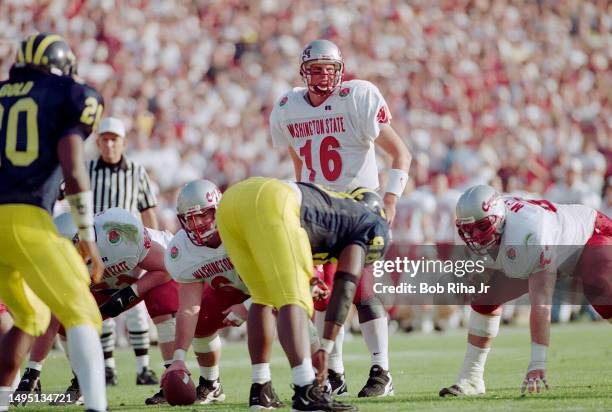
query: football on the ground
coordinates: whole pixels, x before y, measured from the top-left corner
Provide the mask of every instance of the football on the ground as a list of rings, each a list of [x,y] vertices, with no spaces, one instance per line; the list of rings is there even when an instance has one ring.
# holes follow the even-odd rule
[[[163,387],[164,395],[168,403],[173,406],[178,405],[190,405],[194,403],[196,399],[196,388],[194,383],[190,376],[183,371],[177,370],[168,372],[164,380]]]

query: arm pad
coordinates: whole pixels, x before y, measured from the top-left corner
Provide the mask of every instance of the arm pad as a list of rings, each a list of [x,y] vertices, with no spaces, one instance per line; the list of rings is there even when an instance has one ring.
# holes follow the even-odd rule
[[[127,309],[138,297],[134,291],[131,287],[127,287],[122,289],[111,296],[109,300],[100,306],[100,311],[102,315],[106,317],[113,318],[117,316]]]
[[[352,303],[357,288],[358,276],[342,271],[338,271],[335,275],[333,289],[325,318],[325,322],[330,321],[338,325],[343,325],[345,321]]]

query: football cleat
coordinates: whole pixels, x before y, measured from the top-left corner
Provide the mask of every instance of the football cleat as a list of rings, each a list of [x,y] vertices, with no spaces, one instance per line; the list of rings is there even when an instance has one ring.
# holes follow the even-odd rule
[[[313,411],[322,411],[326,412],[331,411],[355,411],[358,409],[352,405],[339,402],[333,400],[330,395],[322,391],[316,380],[312,383],[304,386],[293,386],[294,394],[292,398],[292,412]]]
[[[118,382],[117,377],[116,371],[114,368],[110,367],[105,367],[105,371],[106,385],[109,386],[116,386]]]
[[[213,380],[207,380],[200,376],[199,380],[199,384],[196,389],[196,404],[207,404],[215,402],[221,402],[225,400],[225,395],[219,379]]]
[[[65,392],[65,397],[60,400],[51,402],[50,401],[49,405],[54,406],[65,406],[66,404],[83,405],[83,398],[81,394],[80,389],[79,383],[76,377],[73,377],[69,386]]]
[[[157,393],[150,397],[145,400],[145,404],[148,405],[153,405],[166,404],[167,402],[164,395],[163,390],[164,389],[160,389]]]
[[[328,379],[325,385],[325,391],[333,396],[348,396],[348,391],[345,376],[345,374],[336,372],[328,368]]]
[[[142,369],[142,370],[138,375],[137,373],[136,384],[139,385],[158,385],[159,381],[154,371],[146,367]]]
[[[36,370],[37,369],[26,368],[19,384],[16,390],[15,389],[15,394],[28,394],[32,393],[41,395],[40,371]],[[14,401],[13,404],[15,406],[25,406],[27,403],[27,398],[22,402]]]
[[[388,370],[385,370],[378,365],[373,365],[370,370],[368,381],[358,394],[358,397],[376,397],[393,396],[394,392],[391,375]]]
[[[249,400],[249,407],[252,409],[275,409],[284,407],[285,405],[278,397],[273,388],[271,381],[269,381],[262,384],[254,383],[251,386]]]
[[[484,394],[486,392],[484,382],[483,380],[471,381],[466,379],[461,379],[458,383],[440,390],[439,395],[440,397],[455,396],[475,396]]]

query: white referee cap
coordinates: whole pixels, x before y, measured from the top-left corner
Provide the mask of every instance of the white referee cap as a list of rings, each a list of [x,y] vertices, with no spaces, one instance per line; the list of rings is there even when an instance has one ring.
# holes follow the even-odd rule
[[[99,126],[98,130],[98,134],[107,133],[112,133],[117,135],[121,137],[125,137],[125,127],[123,121],[117,118],[111,117],[106,117],[101,120]]]

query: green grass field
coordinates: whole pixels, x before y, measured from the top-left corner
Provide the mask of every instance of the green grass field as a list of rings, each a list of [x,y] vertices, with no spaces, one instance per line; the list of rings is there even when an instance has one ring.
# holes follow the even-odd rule
[[[609,325],[599,322],[552,326],[552,348],[549,352],[548,380],[552,390],[538,396],[520,397],[519,388],[529,360],[529,336],[527,327],[503,327],[490,355],[486,371],[487,395],[475,398],[438,398],[439,388],[453,383],[464,354],[465,330],[442,334],[426,335],[397,333],[390,338],[391,364],[396,396],[390,398],[363,400],[351,397],[345,399],[356,404],[361,411],[494,411],[523,410],[546,411],[572,410],[577,411],[612,410],[612,330]],[[144,406],[144,399],[156,391],[155,387],[135,386],[134,356],[128,349],[116,353],[120,385],[108,389],[109,409],[122,411],[157,410],[209,410],[220,411],[247,410],[247,401],[250,384],[250,370],[246,343],[232,343],[224,346],[221,367],[221,378],[227,398],[223,404],[186,407],[170,407]],[[365,381],[370,365],[363,340],[357,336],[345,343],[345,361],[350,394],[356,395]],[[63,391],[69,382],[70,370],[62,353],[54,352],[45,365],[42,376],[43,392]],[[272,361],[273,379],[278,395],[290,405],[290,369],[280,349],[276,344]],[[63,408],[38,405],[27,405],[23,410],[80,410],[80,407]],[[192,356],[189,363],[196,383],[200,373]],[[152,348],[152,361],[159,365],[159,351]],[[161,374],[161,366],[156,369]]]

